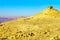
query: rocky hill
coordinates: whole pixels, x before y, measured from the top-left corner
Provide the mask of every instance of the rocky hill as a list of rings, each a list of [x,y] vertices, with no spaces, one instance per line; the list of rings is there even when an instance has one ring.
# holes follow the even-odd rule
[[[48,7],[44,10],[32,16],[25,18],[17,18],[17,19],[6,22],[1,23],[0,26],[0,40],[60,40],[60,11],[59,11],[55,9],[51,6]]]

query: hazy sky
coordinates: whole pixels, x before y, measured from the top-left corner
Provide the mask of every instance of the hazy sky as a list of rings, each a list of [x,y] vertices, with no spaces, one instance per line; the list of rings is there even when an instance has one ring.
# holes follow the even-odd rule
[[[41,11],[48,6],[55,6],[53,7],[59,10],[60,10],[60,0],[0,0],[0,16],[28,16],[33,15]]]

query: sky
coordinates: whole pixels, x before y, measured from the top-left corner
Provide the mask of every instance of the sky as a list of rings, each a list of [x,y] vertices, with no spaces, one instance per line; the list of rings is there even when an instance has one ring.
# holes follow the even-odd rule
[[[0,16],[30,16],[35,14],[41,11],[47,7],[48,6],[52,6],[57,9],[60,10],[60,0],[0,0]]]

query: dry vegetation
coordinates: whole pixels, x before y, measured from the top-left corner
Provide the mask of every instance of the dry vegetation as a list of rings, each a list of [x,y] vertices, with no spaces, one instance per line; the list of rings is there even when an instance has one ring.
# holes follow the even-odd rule
[[[1,23],[0,26],[0,40],[60,40],[60,12],[57,10],[53,9],[53,7],[48,7],[48,8],[39,13],[35,15],[30,17],[24,18],[19,19],[19,18],[15,20],[10,21]]]

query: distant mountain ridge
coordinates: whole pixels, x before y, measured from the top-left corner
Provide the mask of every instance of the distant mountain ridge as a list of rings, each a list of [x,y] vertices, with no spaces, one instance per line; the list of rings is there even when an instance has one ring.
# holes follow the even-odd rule
[[[2,22],[12,20],[19,18],[25,18],[25,16],[22,16],[18,17],[0,17],[0,22]]]
[[[8,18],[0,17],[0,22],[9,21],[9,20],[13,20],[15,18]]]

